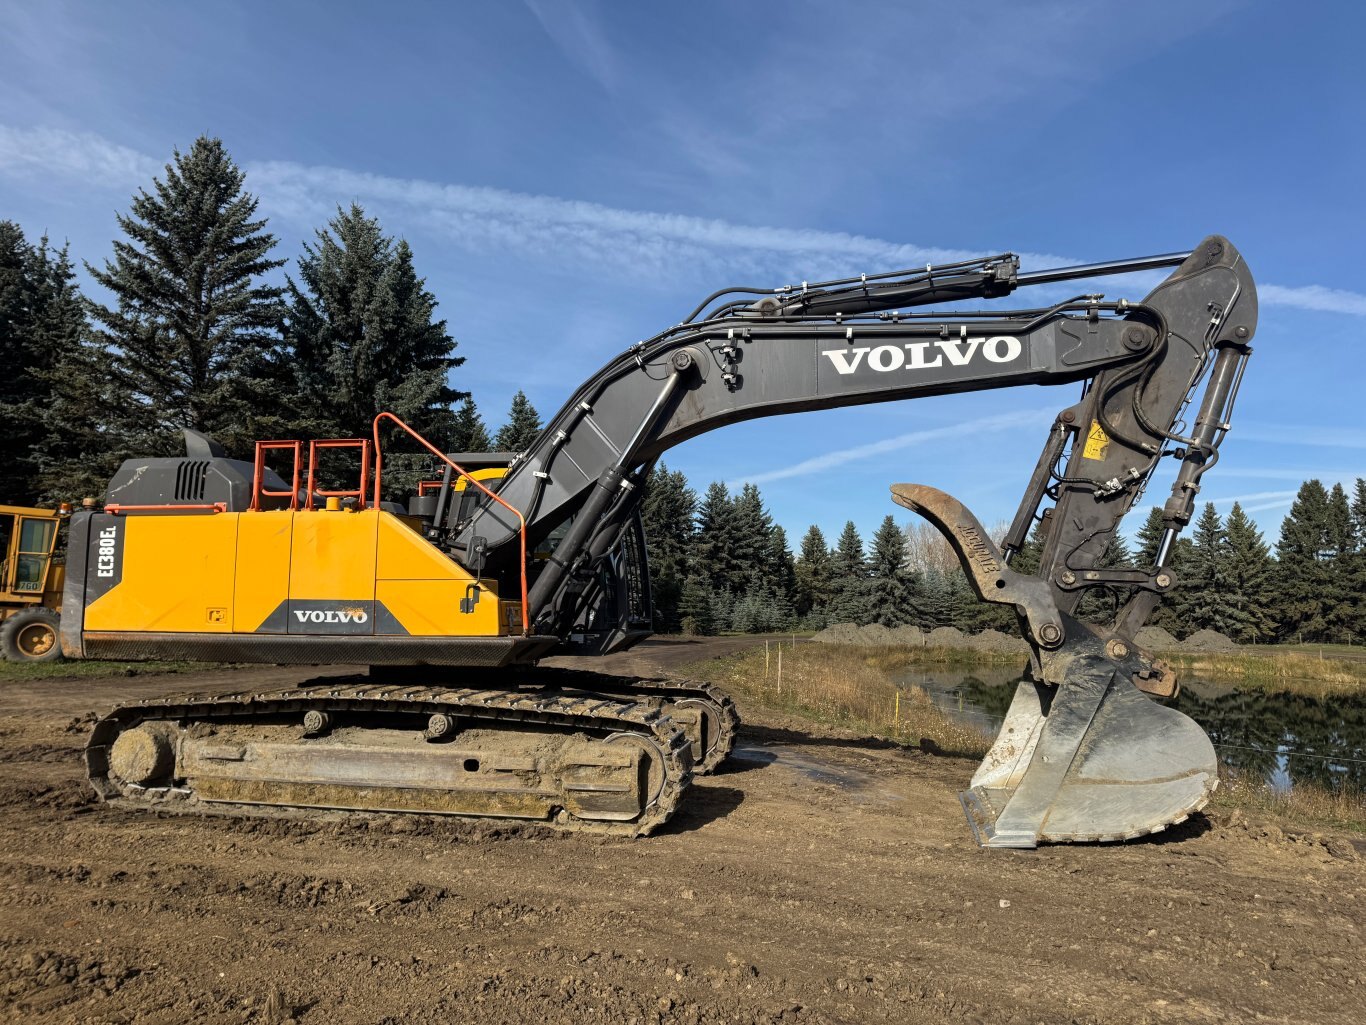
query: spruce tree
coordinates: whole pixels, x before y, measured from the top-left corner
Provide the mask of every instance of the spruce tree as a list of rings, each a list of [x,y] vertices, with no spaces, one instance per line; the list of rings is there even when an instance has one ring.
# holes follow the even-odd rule
[[[829,607],[833,592],[833,567],[830,550],[823,534],[818,526],[812,525],[804,535],[794,569],[794,614],[810,626],[823,627],[829,624]]]
[[[467,396],[455,412],[450,445],[454,452],[487,452],[493,449],[492,441],[481,416],[478,412],[472,396]]]
[[[869,599],[867,565],[862,540],[851,519],[842,530],[832,557],[832,565],[834,589],[831,616],[833,622],[851,622],[861,625],[871,622],[871,603]]]
[[[1351,602],[1353,613],[1350,623],[1352,643],[1366,643],[1366,565],[1366,478],[1356,478],[1351,509],[1355,546],[1349,561],[1346,585],[1347,593],[1354,596]]]
[[[79,292],[71,260],[65,247],[50,255],[45,240],[38,250],[40,275],[38,315],[35,336],[41,359],[35,371],[35,398],[29,412],[38,429],[31,451],[35,488],[41,500],[54,503],[101,496],[122,459],[133,454],[118,429],[119,415],[127,405],[127,397],[111,376],[111,354],[92,337],[85,315],[86,304]]]
[[[680,628],[682,615],[680,603],[688,574],[687,561],[693,534],[693,519],[698,499],[681,471],[670,471],[662,462],[652,469],[646,480],[642,506],[642,516],[647,543],[656,631],[671,632]]]
[[[1229,636],[1240,643],[1255,643],[1270,640],[1276,626],[1268,611],[1274,602],[1273,585],[1274,564],[1260,531],[1243,511],[1239,503],[1235,502],[1225,524],[1226,544],[1226,567],[1223,577],[1226,596],[1225,603],[1230,620]]]
[[[773,524],[769,534],[766,575],[769,581],[775,607],[781,611],[785,610],[784,625],[792,619],[796,586],[795,560],[789,547],[785,530],[781,525]]]
[[[1229,558],[1226,531],[1213,503],[1207,502],[1195,524],[1190,561],[1185,574],[1188,625],[1193,630],[1210,629],[1230,635],[1236,624],[1230,602]]]
[[[177,151],[151,192],[139,190],[128,213],[117,218],[125,238],[114,242],[114,255],[101,270],[86,264],[93,278],[114,296],[113,306],[91,302],[88,310],[100,327],[97,339],[111,354],[112,383],[126,391],[123,423],[112,426],[144,454],[179,451],[181,427],[209,432],[238,454],[248,454],[250,439],[278,430],[279,389],[268,372],[268,359],[280,323],[282,290],[259,280],[285,262],[269,257],[276,241],[256,215],[258,200],[243,190],[245,177],[218,140],[201,136],[184,155]]]
[[[872,539],[868,567],[869,579],[867,593],[872,621],[889,627],[905,624],[917,618],[916,611],[912,606],[912,582],[906,567],[905,535],[892,516],[887,514]]]
[[[691,574],[685,581],[682,589],[679,608],[681,624],[681,631],[685,634],[710,635],[716,632],[717,626],[715,621],[713,594],[705,579],[699,574]]]
[[[384,235],[379,222],[354,203],[318,230],[297,261],[298,280],[289,277],[287,312],[284,323],[284,365],[295,432],[308,437],[369,437],[377,413],[390,411],[441,448],[453,448],[455,420],[450,404],[466,395],[449,387],[449,373],[465,361],[452,355],[456,344],[446,331],[446,321],[434,319],[437,302],[415,270],[408,242]],[[415,444],[404,437],[393,442],[398,451],[411,451]]]
[[[1329,494],[1326,523],[1326,550],[1330,573],[1330,600],[1325,611],[1325,639],[1334,642],[1345,642],[1352,637],[1361,599],[1360,593],[1353,590],[1353,559],[1356,549],[1356,533],[1346,492],[1340,483],[1335,483]]]
[[[1279,620],[1281,636],[1287,640],[1317,641],[1326,639],[1333,604],[1340,599],[1335,592],[1336,578],[1331,561],[1334,553],[1330,527],[1329,495],[1319,480],[1309,480],[1302,485],[1288,514],[1283,521],[1277,546],[1279,599],[1275,616]]]
[[[522,390],[518,390],[512,401],[508,421],[499,429],[493,441],[495,451],[518,453],[526,451],[538,436],[542,428],[542,423],[538,414]]]
[[[731,565],[724,585],[735,594],[742,594],[757,586],[762,587],[772,585],[772,519],[764,507],[758,486],[747,482],[731,504],[730,521],[730,545]]]
[[[736,576],[736,566],[733,554],[733,503],[723,482],[712,482],[705,493],[697,510],[697,522],[689,563],[693,572],[699,574],[713,593],[729,593],[731,582]]]
[[[0,220],[0,366],[5,370],[0,376],[0,416],[6,427],[0,434],[0,501],[27,504],[34,500],[34,469],[31,463],[31,449],[37,435],[32,409],[37,390],[34,369],[41,361],[35,334],[36,307],[35,252],[17,223]]]

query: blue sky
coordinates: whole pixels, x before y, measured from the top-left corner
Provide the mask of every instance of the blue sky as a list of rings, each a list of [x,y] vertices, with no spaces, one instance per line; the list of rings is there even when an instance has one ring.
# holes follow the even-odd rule
[[[287,257],[343,203],[359,202],[410,243],[467,362],[455,378],[496,426],[519,386],[545,416],[610,355],[680,319],[704,295],[728,283],[771,285],[1011,250],[1024,254],[1026,268],[1188,249],[1211,231],[1228,235],[1246,256],[1261,287],[1263,314],[1233,431],[1202,495],[1226,510],[1237,497],[1274,539],[1296,487],[1308,475],[1332,482],[1366,475],[1366,432],[1361,418],[1366,291],[1359,251],[1366,223],[1359,178],[1366,161],[1366,96],[1357,51],[1366,20],[1358,4],[1288,7],[1282,2],[670,4],[528,2],[472,4],[225,3],[7,4],[0,8],[0,215],[69,243],[77,257],[102,262],[132,193],[201,132],[220,136],[243,166]],[[668,457],[701,490],[710,479],[755,480],[794,540],[814,521],[830,534],[851,517],[867,535],[893,507],[888,483],[927,482],[958,495],[988,523],[1012,514],[1054,410],[1073,401],[1075,389],[1028,388],[759,420],[691,440]],[[1141,296],[1149,280],[1110,283],[1111,295]],[[1148,494],[1159,502],[1168,489],[1160,477]]]

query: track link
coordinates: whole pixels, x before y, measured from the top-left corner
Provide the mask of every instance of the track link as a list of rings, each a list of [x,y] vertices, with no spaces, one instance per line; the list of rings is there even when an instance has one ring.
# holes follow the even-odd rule
[[[235,814],[263,811],[276,814],[333,807],[356,811],[400,811],[406,808],[300,803],[200,799],[193,786],[172,778],[164,785],[139,785],[120,778],[111,768],[111,753],[119,737],[145,724],[156,729],[178,731],[168,742],[180,753],[195,733],[270,726],[278,731],[314,712],[359,724],[448,716],[471,730],[525,730],[563,739],[573,737],[581,750],[601,752],[615,742],[627,741],[640,753],[648,783],[642,794],[643,809],[628,822],[577,817],[564,807],[554,807],[540,821],[566,830],[626,836],[645,836],[672,817],[693,775],[691,745],[686,731],[667,714],[667,707],[652,695],[592,693],[522,685],[504,689],[333,682],[267,693],[249,692],[215,695],[186,695],[119,706],[95,723],[84,754],[90,781],[103,800],[130,799],[151,803],[176,802],[199,811],[220,810]],[[426,757],[411,745],[401,755],[410,761]],[[358,749],[341,744],[333,749],[346,757]],[[472,813],[485,817],[502,818],[495,809]],[[524,819],[538,817],[522,813],[505,816]],[[584,785],[584,791],[613,789]],[[466,812],[437,810],[441,814],[471,814]]]
[[[694,749],[694,774],[710,775],[732,754],[742,720],[732,697],[725,691],[711,684],[700,681],[656,678],[621,677],[572,670],[538,669],[537,673],[559,673],[589,676],[593,679],[574,683],[566,680],[557,686],[615,695],[648,695],[660,697],[671,703],[702,703],[711,717],[701,753]]]

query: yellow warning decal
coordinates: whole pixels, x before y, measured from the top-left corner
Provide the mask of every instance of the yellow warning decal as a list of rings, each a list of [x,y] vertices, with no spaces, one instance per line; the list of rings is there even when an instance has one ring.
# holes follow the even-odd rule
[[[1084,459],[1093,460],[1101,460],[1105,458],[1111,440],[1097,421],[1093,421],[1086,440],[1082,455]]]

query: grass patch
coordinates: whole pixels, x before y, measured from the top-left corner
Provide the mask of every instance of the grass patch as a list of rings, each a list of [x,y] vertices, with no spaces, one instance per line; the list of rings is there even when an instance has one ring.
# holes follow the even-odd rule
[[[1332,790],[1310,783],[1296,783],[1287,791],[1276,791],[1262,780],[1220,767],[1221,784],[1210,804],[1215,809],[1249,811],[1264,814],[1285,828],[1296,829],[1330,827],[1366,835],[1366,793],[1348,788]]]
[[[1264,648],[1257,654],[1242,651],[1199,653],[1168,651],[1155,653],[1183,676],[1194,676],[1214,682],[1234,682],[1241,688],[1293,693],[1322,698],[1366,692],[1366,661],[1359,662],[1329,655],[1323,657],[1300,650]],[[866,651],[885,671],[892,672],[917,664],[968,665],[972,664],[1023,665],[1028,656],[1021,653],[947,647],[865,647],[822,644],[841,651]]]
[[[238,668],[235,664],[180,661],[141,661],[125,662],[82,659],[44,663],[0,661],[0,682],[47,679],[108,678],[199,672]]]
[[[1271,654],[1250,654],[1242,652],[1198,653],[1162,652],[1161,657],[1178,670],[1217,682],[1236,681],[1242,688],[1302,694],[1320,697],[1366,692],[1366,663],[1361,663],[1294,652]]]
[[[769,708],[788,712],[822,724],[835,725],[913,745],[927,739],[945,754],[981,757],[994,738],[950,720],[932,704],[928,694],[919,687],[897,687],[886,674],[898,664],[906,665],[902,649],[855,646],[805,644],[797,647],[773,645],[768,652],[760,648],[687,666],[687,674],[704,679]]]

